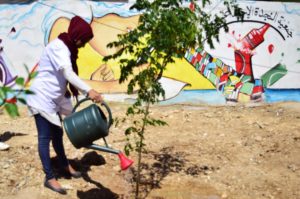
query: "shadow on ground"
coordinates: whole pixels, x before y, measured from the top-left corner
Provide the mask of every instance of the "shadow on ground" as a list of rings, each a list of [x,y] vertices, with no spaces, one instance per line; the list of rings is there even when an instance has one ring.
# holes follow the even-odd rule
[[[5,132],[4,133],[0,135],[0,141],[5,142],[12,138],[12,137],[17,136],[25,136],[29,134],[19,133],[7,131]]]
[[[82,173],[82,178],[87,182],[94,184],[97,188],[94,188],[87,191],[77,191],[77,195],[79,199],[97,199],[101,198],[110,199],[115,199],[120,198],[120,196],[109,189],[105,187],[100,183],[94,180],[88,175],[88,171],[92,170],[91,169],[91,166],[98,166],[106,164],[106,163],[105,159],[94,151],[85,154],[81,160],[69,160],[70,164],[77,170],[81,171]],[[59,164],[58,159],[57,157],[50,159],[52,160],[52,164],[57,177],[60,178],[65,178],[70,179],[71,177],[70,175],[64,172],[59,168]]]
[[[196,165],[191,163],[186,159],[187,155],[185,152],[179,152],[174,149],[174,147],[167,147],[162,149],[158,152],[149,152],[143,155],[154,160],[153,162],[148,164],[144,163],[141,164],[140,184],[139,185],[140,198],[147,198],[149,194],[152,190],[161,188],[161,183],[169,174],[183,172],[188,175],[194,176],[196,177],[200,175],[206,175],[210,172],[214,172],[220,168],[216,167],[207,165]],[[98,166],[106,164],[105,158],[94,151],[85,154],[81,160],[70,160],[70,164],[76,169],[81,171],[83,179],[87,182],[94,184],[97,188],[94,188],[87,191],[77,191],[78,198],[83,199],[96,199],[100,198],[111,199],[122,198],[122,196],[115,193],[109,189],[105,187],[100,183],[92,179],[88,174],[92,166]],[[129,171],[133,177],[133,179],[129,179],[133,187],[132,191],[135,190],[136,183],[137,177],[137,168],[131,167]],[[70,178],[72,177],[61,173],[58,169],[58,162],[57,158],[53,158],[53,166],[58,177],[61,178]]]
[[[147,198],[147,197],[152,190],[155,189],[161,188],[160,185],[161,181],[172,172],[176,172],[176,173],[184,169],[186,160],[184,158],[184,153],[178,152],[174,152],[173,147],[167,147],[162,149],[157,153],[153,152],[148,152],[147,156],[148,155],[152,156],[151,159],[152,157],[155,161],[151,164],[147,164],[143,163],[141,165],[140,188],[140,193],[144,193],[140,196],[143,198]],[[131,168],[131,172],[133,173],[134,178],[134,182],[136,182],[137,172],[136,168]]]
[[[148,152],[149,158],[154,159],[154,162],[150,164],[141,164],[140,192],[140,194],[142,193],[141,198],[146,198],[152,190],[161,188],[161,183],[169,174],[183,172],[187,175],[195,176],[196,177],[200,175],[206,175],[210,172],[213,172],[219,169],[219,167],[217,167],[206,165],[196,165],[188,161],[185,157],[187,157],[187,153],[183,152],[179,152],[174,149],[174,147],[167,147],[162,149],[158,152]],[[134,176],[134,183],[136,182],[137,170],[133,168],[131,168],[132,175]]]

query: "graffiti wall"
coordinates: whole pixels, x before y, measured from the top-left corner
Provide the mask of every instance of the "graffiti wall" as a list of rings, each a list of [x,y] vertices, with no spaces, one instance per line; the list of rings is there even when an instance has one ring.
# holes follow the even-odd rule
[[[173,64],[168,66],[160,81],[166,92],[166,99],[161,99],[163,103],[174,103],[178,102],[219,104],[230,102],[253,102],[300,101],[300,3],[263,2],[249,1],[240,1],[239,5],[246,13],[244,22],[238,22],[228,14],[227,18],[229,33],[220,28],[220,41],[215,43],[214,50],[205,44],[203,48],[187,49],[184,60],[178,60]],[[8,86],[13,85],[16,76],[26,76],[28,72],[26,66],[29,70],[35,70],[41,54],[45,46],[62,32],[67,30],[70,19],[75,15],[79,15],[91,24],[95,37],[79,53],[78,65],[80,78],[97,90],[104,94],[105,99],[109,101],[124,101],[134,99],[134,95],[126,95],[127,84],[118,84],[120,70],[117,63],[112,61],[107,63],[102,62],[104,56],[114,53],[118,49],[108,49],[105,45],[117,39],[117,35],[124,33],[136,27],[141,13],[129,9],[132,3],[109,3],[90,1],[49,1],[46,0],[20,4],[0,4],[0,83]],[[221,0],[215,0],[207,9],[212,14],[225,11]]]

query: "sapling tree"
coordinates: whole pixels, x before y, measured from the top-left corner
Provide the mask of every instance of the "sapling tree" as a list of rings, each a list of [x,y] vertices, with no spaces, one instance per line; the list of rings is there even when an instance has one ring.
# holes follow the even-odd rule
[[[166,122],[152,117],[149,113],[150,106],[156,103],[166,95],[159,81],[168,64],[175,62],[175,59],[182,59],[189,48],[202,47],[206,41],[212,48],[214,40],[219,41],[218,37],[220,28],[224,28],[227,32],[226,16],[230,15],[235,16],[241,21],[243,17],[243,11],[237,6],[236,2],[223,0],[225,10],[217,15],[213,15],[208,11],[206,12],[204,8],[211,3],[209,0],[203,0],[199,3],[193,0],[189,2],[178,0],[137,0],[129,9],[135,9],[141,13],[137,27],[124,34],[118,35],[118,40],[108,44],[108,47],[118,49],[117,53],[105,57],[104,60],[117,59],[120,66],[121,72],[119,82],[121,83],[129,81],[127,93],[130,94],[137,93],[137,100],[127,108],[126,117],[132,117],[132,125],[126,129],[127,142],[125,146],[125,151],[127,155],[133,150],[137,152],[138,156],[136,182],[135,199],[139,198],[139,190],[142,153],[146,151],[145,138],[145,132],[148,126],[166,125]]]

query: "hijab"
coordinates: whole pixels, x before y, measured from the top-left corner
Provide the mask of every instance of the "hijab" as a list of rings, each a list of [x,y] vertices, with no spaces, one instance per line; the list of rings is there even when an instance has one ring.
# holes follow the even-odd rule
[[[75,43],[79,40],[81,40],[81,42],[85,44],[86,43],[93,38],[93,32],[91,26],[84,20],[78,16],[76,16],[71,19],[70,24],[68,30],[68,32],[61,33],[58,37],[61,41],[62,40],[69,50],[71,55],[70,56],[73,71],[78,75],[78,67],[76,62],[78,57],[78,47]],[[70,89],[73,95],[73,96],[77,97],[78,95],[78,91],[74,86],[69,83],[68,84]],[[70,97],[70,92],[68,91],[67,90],[66,97]]]

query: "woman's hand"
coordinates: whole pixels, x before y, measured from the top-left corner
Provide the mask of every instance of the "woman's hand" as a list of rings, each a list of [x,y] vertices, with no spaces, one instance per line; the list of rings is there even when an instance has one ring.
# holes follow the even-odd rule
[[[104,101],[103,100],[103,99],[100,93],[99,93],[93,89],[91,89],[88,93],[88,97],[93,100],[93,102],[99,103]]]

